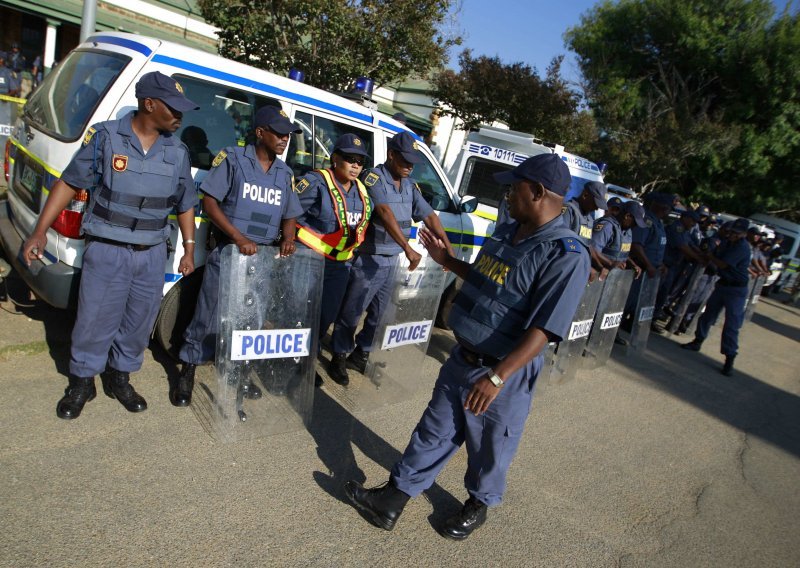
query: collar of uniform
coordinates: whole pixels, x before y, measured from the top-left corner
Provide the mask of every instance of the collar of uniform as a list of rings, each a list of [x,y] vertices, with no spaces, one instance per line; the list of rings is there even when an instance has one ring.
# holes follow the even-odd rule
[[[520,240],[518,244],[534,237],[538,237],[543,233],[549,232],[562,227],[566,227],[563,217],[560,215],[550,221],[544,224],[539,227],[529,235]],[[500,229],[495,234],[493,238],[497,238],[502,241],[512,243],[517,230],[520,226],[518,222],[514,221],[515,222],[502,225]]]
[[[245,146],[244,152],[244,156],[252,161],[254,167],[261,171],[266,175],[274,175],[284,168],[288,169],[288,167],[279,156],[276,156],[268,171],[264,172],[261,168],[258,157],[256,153],[256,148],[254,144],[249,144]]]
[[[394,179],[391,173],[385,163],[373,168],[376,170],[380,170],[378,173],[382,178],[384,182],[390,185],[394,188],[396,187],[394,184]],[[413,181],[412,183],[411,178],[412,177],[400,178],[400,187],[398,191],[402,191],[405,185],[408,184],[413,185]]]
[[[161,133],[145,155],[139,139],[135,134],[132,127],[132,119],[135,115],[136,111],[132,111],[119,119],[119,124],[117,129],[117,133],[130,139],[133,146],[144,156],[149,156],[154,155],[154,151],[158,149],[160,145],[173,145],[172,133]]]

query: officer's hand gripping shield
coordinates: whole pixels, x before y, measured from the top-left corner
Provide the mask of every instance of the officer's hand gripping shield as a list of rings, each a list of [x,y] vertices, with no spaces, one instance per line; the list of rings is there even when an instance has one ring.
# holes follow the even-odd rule
[[[641,275],[642,281],[638,288],[639,292],[631,326],[630,337],[627,353],[641,354],[646,350],[654,314],[656,300],[660,282],[660,277],[657,273],[653,278],[644,273]]]
[[[367,411],[410,399],[421,389],[428,390],[432,387],[433,379],[423,374],[422,370],[438,307],[448,273],[429,256],[424,256],[415,271],[408,271],[409,262],[404,256],[399,256],[393,275],[393,290],[390,302],[378,324],[366,369],[363,375],[351,369],[349,373],[350,381],[348,388],[337,391],[336,398],[352,412]]]
[[[689,277],[685,290],[674,308],[672,316],[667,327],[667,331],[674,334],[679,328],[684,319],[690,305],[695,297],[696,292],[701,281],[706,267],[699,264],[694,266]]]
[[[570,327],[568,334],[557,346],[554,352],[551,346],[545,356],[544,371],[548,373],[546,384],[560,384],[573,379],[582,364],[582,356],[588,340],[594,319],[604,286],[604,282],[596,280],[587,285]],[[548,366],[548,360],[553,362]]]
[[[243,256],[233,244],[222,249],[218,317],[219,327],[214,376],[195,385],[193,407],[214,437],[222,441],[256,438],[302,428],[309,423],[313,406],[314,380],[324,263],[323,258],[312,250],[301,249],[288,258],[277,257],[278,248],[259,245],[256,255]]]
[[[628,294],[634,278],[634,270],[614,269],[608,274],[598,306],[593,326],[584,353],[584,368],[594,369],[604,366],[608,361],[623,314]]]
[[[751,321],[757,304],[760,298],[761,293],[766,281],[766,276],[761,275],[751,280],[750,284],[753,286],[749,290],[749,295],[746,303],[744,317],[744,321],[747,322]]]

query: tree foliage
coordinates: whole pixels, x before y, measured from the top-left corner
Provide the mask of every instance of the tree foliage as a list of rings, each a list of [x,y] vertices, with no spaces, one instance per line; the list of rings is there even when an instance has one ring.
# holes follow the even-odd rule
[[[303,71],[309,84],[329,90],[345,90],[358,76],[369,76],[379,84],[389,83],[415,75],[423,75],[432,67],[444,65],[448,48],[461,42],[460,37],[447,37],[441,30],[453,0],[197,0],[205,20],[220,28],[219,36],[222,41],[220,52],[224,57],[284,74],[292,67]]]
[[[800,177],[800,21],[787,11],[776,17],[772,3],[766,0],[624,0],[601,3],[583,17],[580,25],[566,32],[566,42],[577,54],[585,82],[585,93],[602,135],[598,146],[611,166],[610,179],[641,188],[670,190],[733,212],[798,209],[800,199],[796,187]]]
[[[435,77],[432,93],[435,100],[446,105],[443,112],[463,120],[463,129],[473,129],[482,123],[503,122],[513,129],[534,134],[539,138],[560,143],[579,153],[596,137],[593,121],[590,114],[579,111],[579,96],[571,90],[559,73],[564,56],[555,57],[546,71],[544,78],[540,77],[536,69],[522,63],[505,64],[497,57],[479,56],[474,58],[470,50],[464,50],[459,57],[460,71],[444,70]]]

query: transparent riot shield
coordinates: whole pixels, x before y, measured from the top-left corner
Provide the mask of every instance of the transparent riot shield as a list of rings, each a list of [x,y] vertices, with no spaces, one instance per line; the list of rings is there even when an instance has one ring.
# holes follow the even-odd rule
[[[14,125],[25,100],[5,95],[0,95],[0,148],[5,148],[6,140],[11,136],[11,132]]]
[[[557,346],[555,350],[549,349],[546,358],[552,358],[552,365],[543,367],[540,380],[546,376],[546,384],[561,384],[574,378],[582,363],[582,357],[591,329],[604,286],[604,282],[595,281],[587,285],[570,327],[568,334]]]
[[[621,322],[628,294],[634,278],[634,271],[616,269],[611,271],[606,279],[605,283],[589,338],[584,353],[584,368],[595,369],[605,365],[610,355],[619,326]]]
[[[646,350],[647,344],[649,338],[651,327],[660,280],[659,274],[651,278],[644,272],[641,277],[643,280],[640,287],[633,319],[627,353],[633,353],[640,354]]]
[[[766,281],[766,276],[759,276],[753,280],[753,285],[745,308],[744,321],[751,321],[756,305],[760,298],[761,292]]]
[[[666,328],[671,333],[675,333],[679,328],[694,297],[699,284],[705,271],[706,267],[699,264],[694,266],[691,273],[685,290],[683,294],[673,310],[672,316]]]
[[[314,379],[324,262],[320,255],[307,249],[300,249],[291,257],[279,258],[277,247],[259,246],[257,255],[243,256],[234,245],[223,248],[221,257],[218,314],[218,328],[215,373],[204,373],[197,377],[192,404],[196,414],[215,438],[224,442],[261,437],[303,428],[310,420],[313,405]]]
[[[430,257],[424,256],[416,269],[409,273],[407,258],[398,256],[398,264],[394,274],[394,287],[390,303],[379,322],[367,365],[363,375],[352,369],[348,370],[350,381],[345,389],[332,382],[326,384],[340,403],[352,412],[367,411],[409,399],[420,389],[431,390],[435,377],[423,375],[421,371],[423,365],[439,303],[448,273]]]

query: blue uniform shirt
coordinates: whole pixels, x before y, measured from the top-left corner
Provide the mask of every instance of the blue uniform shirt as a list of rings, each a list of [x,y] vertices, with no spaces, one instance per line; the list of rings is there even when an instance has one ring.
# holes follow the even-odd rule
[[[748,268],[751,261],[751,248],[745,239],[741,239],[735,242],[725,241],[717,248],[716,256],[721,260],[728,264],[727,268],[719,270],[719,274],[721,278],[720,285],[727,285],[742,286],[747,285],[749,278]]]
[[[666,232],[667,244],[664,255],[663,261],[667,266],[672,266],[681,260],[683,256],[680,247],[691,244],[691,235],[690,231],[686,229],[680,221],[677,221],[666,227]]]
[[[297,183],[295,187],[303,213],[298,219],[298,224],[306,226],[321,234],[329,234],[338,230],[338,216],[325,181],[321,174],[312,171],[308,173]],[[347,215],[347,223],[349,228],[355,228],[361,220],[363,215],[363,204],[356,185],[354,181],[348,192],[342,191],[345,196],[345,204]]]
[[[645,210],[645,222],[647,226],[643,229],[635,225],[632,230],[632,242],[642,246],[646,257],[653,266],[657,267],[663,263],[667,239],[665,229],[661,220],[654,214],[650,210]]]
[[[410,233],[412,221],[420,221],[432,213],[433,209],[425,200],[412,178],[405,178],[400,180],[400,190],[395,187],[391,174],[384,163],[365,174],[364,181],[375,208],[384,204],[390,207],[403,233],[408,237]],[[378,215],[374,215],[368,228],[365,240],[358,250],[362,253],[394,256],[404,251],[386,231],[380,220]]]
[[[258,159],[254,145],[247,145],[244,149],[233,147],[226,148],[217,155],[208,174],[201,184],[201,191],[219,201],[221,210],[235,227],[251,241],[261,244],[270,244],[279,236],[281,219],[297,218],[303,211],[298,198],[292,187],[293,176],[292,171],[280,158],[276,157],[269,170],[265,173]]]
[[[592,229],[594,222],[593,213],[584,214],[581,209],[576,199],[572,199],[563,206],[562,213],[566,226],[576,233],[582,239],[585,244],[590,245],[592,238]]]
[[[12,90],[16,89],[14,77],[12,70],[4,66],[0,66],[0,95],[6,95]],[[3,102],[2,104],[5,105],[9,103]]]
[[[592,239],[592,245],[605,256],[616,261],[622,261],[627,259],[629,254],[632,240],[632,234],[630,229],[623,230],[616,218],[609,216],[605,216],[596,222],[593,230]]]
[[[155,244],[166,241],[171,231],[169,223],[163,229],[145,231],[113,226],[92,212],[102,188],[114,188],[114,191],[131,192],[154,195],[173,195],[175,200],[175,208],[180,214],[198,205],[198,199],[191,173],[189,153],[185,145],[170,133],[161,134],[147,152],[143,151],[140,141],[133,131],[131,121],[135,112],[131,112],[119,120],[99,123],[90,128],[85,137],[82,145],[61,175],[62,180],[73,187],[90,190],[90,198],[82,223],[82,232],[89,235],[117,240],[134,244]],[[148,185],[152,183],[158,186],[126,188],[121,182],[136,162],[143,164],[142,170],[152,170],[160,172],[147,177]],[[125,168],[121,171],[112,168],[113,147],[122,148],[121,152],[127,152]],[[132,212],[129,206],[121,206],[119,210]],[[166,164],[162,163],[167,155]],[[168,162],[174,159],[175,164]]]

